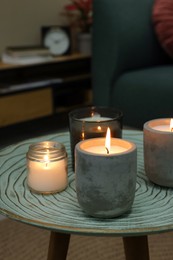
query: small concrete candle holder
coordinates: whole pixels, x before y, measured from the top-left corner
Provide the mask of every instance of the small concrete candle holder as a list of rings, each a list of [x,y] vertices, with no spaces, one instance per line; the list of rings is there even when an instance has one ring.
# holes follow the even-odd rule
[[[161,119],[157,119],[149,121],[144,124],[144,160],[145,170],[146,174],[151,181],[159,185],[169,187],[173,187],[173,135],[172,128],[170,125],[172,119],[166,118]]]
[[[137,166],[137,152],[136,145],[130,142],[116,138],[111,138],[111,147],[108,155],[104,144],[105,142],[105,138],[95,138],[82,141],[77,144],[75,148],[75,157],[76,155],[75,165],[76,191],[79,204],[84,211],[89,215],[100,218],[109,218],[116,217],[130,210],[134,200],[136,184]]]
[[[43,142],[35,143],[29,146],[29,149],[27,153],[27,183],[30,189],[34,192],[38,193],[49,194],[59,192],[63,190],[67,187],[68,182],[67,171],[67,155],[66,150],[64,145],[57,142],[45,141]]]
[[[121,138],[122,136],[122,126],[123,114],[120,110],[113,108],[109,107],[89,106],[88,107],[84,107],[73,110],[69,113],[69,124],[70,136],[71,146],[72,160],[73,170],[74,168],[74,157],[75,145],[80,141],[92,138],[101,137],[105,137],[108,126],[111,130],[112,137]]]

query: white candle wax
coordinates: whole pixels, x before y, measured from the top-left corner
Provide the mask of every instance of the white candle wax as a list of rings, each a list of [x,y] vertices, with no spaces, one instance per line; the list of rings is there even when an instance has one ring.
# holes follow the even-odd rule
[[[66,159],[61,159],[63,160],[51,161],[42,161],[44,162],[34,161],[28,160],[28,185],[34,190],[42,192],[47,192],[60,191],[65,189],[67,185],[67,164]]]
[[[107,121],[113,119],[108,117],[95,116],[91,116],[91,117],[82,118],[79,120],[89,122],[94,122]]]
[[[123,147],[114,145],[115,146],[111,146],[109,153],[107,153],[107,151],[105,147],[106,146],[93,146],[85,148],[85,151],[90,152],[95,154],[115,154],[124,152],[128,150],[128,149]]]
[[[170,125],[158,125],[156,126],[152,126],[152,128],[159,131],[170,132],[171,132]]]

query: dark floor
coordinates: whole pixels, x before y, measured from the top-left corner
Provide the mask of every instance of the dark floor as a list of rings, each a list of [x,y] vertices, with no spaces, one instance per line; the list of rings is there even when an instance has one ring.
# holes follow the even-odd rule
[[[53,116],[30,121],[24,123],[16,124],[12,126],[0,128],[0,148],[22,141],[29,138],[37,137],[49,134],[63,131],[68,130],[68,115],[67,113],[63,113],[61,114],[57,114]]]

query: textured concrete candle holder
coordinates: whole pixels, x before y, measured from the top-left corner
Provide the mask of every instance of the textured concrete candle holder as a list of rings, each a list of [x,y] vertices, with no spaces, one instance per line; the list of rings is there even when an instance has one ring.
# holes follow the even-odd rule
[[[76,145],[75,152],[76,160],[75,158],[76,188],[78,201],[82,209],[88,214],[95,217],[104,218],[110,218],[118,216],[130,210],[134,200],[136,184],[137,166],[137,150],[135,144],[118,138],[111,138],[111,145],[125,148],[125,151],[119,153],[107,154],[99,154],[86,151],[91,147],[103,145],[104,147],[105,138],[95,138],[82,141]]]
[[[173,132],[169,130],[170,119],[167,118],[163,119],[157,119],[149,121],[144,124],[144,157],[145,171],[149,179],[153,182],[157,184],[162,186],[173,187]],[[160,128],[161,130],[157,130]]]

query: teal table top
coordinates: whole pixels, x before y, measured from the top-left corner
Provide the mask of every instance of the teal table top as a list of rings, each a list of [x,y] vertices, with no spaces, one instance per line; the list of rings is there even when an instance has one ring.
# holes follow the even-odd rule
[[[144,170],[143,155],[143,131],[123,130],[123,138],[127,140],[132,141],[137,145],[138,153],[138,172],[135,197],[134,203],[130,212],[123,215],[117,218],[107,219],[99,219],[88,216],[84,213],[78,204],[75,189],[75,175],[72,170],[70,149],[69,134],[68,132],[60,134],[49,135],[38,138],[33,138],[5,148],[0,151],[0,213],[14,220],[55,231],[91,235],[107,235],[122,236],[133,235],[150,234],[160,232],[173,231],[173,189],[161,187],[150,182],[147,177]],[[69,185],[65,191],[52,195],[41,195],[33,193],[28,189],[26,181],[26,153],[31,143],[46,140],[55,140],[64,144],[68,153],[68,171]]]

